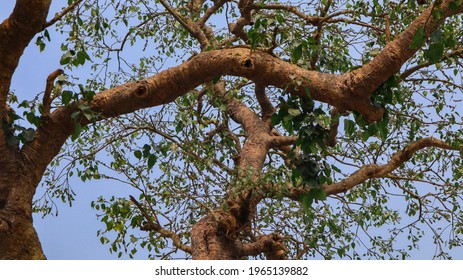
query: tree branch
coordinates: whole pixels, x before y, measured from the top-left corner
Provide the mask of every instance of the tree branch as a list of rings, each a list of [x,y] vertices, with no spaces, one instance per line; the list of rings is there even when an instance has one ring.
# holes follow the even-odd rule
[[[282,238],[278,234],[275,233],[267,235],[259,236],[257,241],[247,244],[243,244],[238,241],[235,245],[235,254],[239,256],[256,256],[262,253],[266,254],[268,260],[281,260],[286,259],[286,252],[287,250],[282,243]]]
[[[430,147],[435,147],[448,150],[458,150],[458,149],[436,138],[429,137],[421,139],[413,143],[406,147],[401,151],[394,154],[388,163],[383,165],[371,164],[365,165],[348,177],[335,184],[327,185],[323,187],[328,195],[344,192],[365,181],[372,178],[381,178],[386,176],[406,162],[419,150]]]
[[[202,51],[203,50],[205,50],[210,44],[204,33],[202,31],[197,25],[190,20],[185,18],[181,15],[172,7],[164,0],[158,0],[172,16],[189,32],[192,37],[196,38],[200,42]]]
[[[241,17],[236,21],[238,22],[229,24],[229,28],[231,33],[232,33],[237,37],[241,39],[246,43],[248,43],[249,39],[247,34],[248,33],[244,31],[244,26],[249,25],[250,25],[252,21],[251,12],[253,10],[254,6],[253,0],[240,0],[238,4],[239,9],[241,14]]]
[[[134,204],[140,211],[147,221],[150,227],[149,226],[148,230],[152,230],[158,232],[162,237],[171,239],[174,246],[179,249],[183,251],[191,254],[192,253],[192,249],[191,247],[186,245],[181,242],[181,238],[175,233],[164,228],[160,226],[158,219],[155,216],[155,221],[154,223],[152,219],[140,204],[133,196],[129,196],[131,200]]]
[[[416,18],[406,30],[399,35],[391,42],[371,61],[359,69],[343,75],[345,89],[345,93],[353,98],[369,98],[374,91],[382,84],[393,75],[399,72],[403,64],[414,55],[422,47],[411,48],[412,43],[416,33],[420,30],[424,30],[425,37],[427,38],[444,22],[446,18],[463,12],[463,2],[455,11],[449,7],[449,3],[455,1],[451,0],[441,1],[440,7],[435,7],[436,2],[428,8]],[[440,9],[442,16],[438,18],[432,15],[433,9]]]
[[[84,0],[77,0],[66,8],[61,11],[60,13],[55,15],[54,18],[47,22],[43,25],[42,30],[44,30],[49,27],[51,26],[60,20],[67,14],[71,11],[83,1]]]
[[[379,178],[390,178],[390,174],[396,169],[406,162],[411,159],[414,154],[418,151],[425,148],[434,147],[449,150],[459,150],[463,147],[454,147],[443,141],[432,137],[421,139],[409,145],[392,156],[389,162],[383,165],[373,164],[362,165],[359,169],[346,178],[337,183],[322,186],[328,196],[340,193],[344,193],[358,185],[370,179]],[[268,191],[267,194],[272,194],[282,193],[286,197],[299,202],[301,195],[310,191],[310,186],[304,186],[296,188],[291,184],[283,186],[267,185],[262,187]],[[394,177],[394,179],[399,179],[401,178]]]
[[[5,105],[11,81],[11,78],[25,49],[34,36],[38,33],[45,22],[51,2],[51,0],[17,0],[13,11],[9,18],[3,21],[0,25],[0,56],[0,113]]]
[[[55,79],[60,75],[64,73],[63,69],[58,69],[53,72],[47,77],[46,86],[43,98],[43,116],[48,116],[50,112],[51,103],[53,99],[51,95],[53,88]]]
[[[7,160],[14,159],[16,150],[8,146],[5,133],[3,129],[4,125],[3,119],[7,119],[8,115],[7,98],[10,91],[11,80],[24,50],[33,38],[39,31],[46,19],[51,2],[51,0],[17,0],[16,4],[10,17],[3,21],[0,25],[0,118],[0,153],[2,156],[0,160],[0,166],[7,166],[13,164]]]
[[[268,98],[265,92],[265,86],[261,84],[256,84],[255,87],[255,92],[256,98],[261,108],[262,112],[262,120],[268,125],[270,125],[270,121],[272,116],[275,112],[275,109],[273,105]]]
[[[436,63],[428,62],[424,62],[426,63],[419,64],[412,67],[406,70],[400,75],[400,79],[403,80],[407,79],[410,76],[417,71],[421,69],[432,65]],[[462,57],[463,55],[463,48],[459,48],[449,53],[445,54],[444,54],[442,58],[439,62],[445,61],[447,59],[453,57]]]

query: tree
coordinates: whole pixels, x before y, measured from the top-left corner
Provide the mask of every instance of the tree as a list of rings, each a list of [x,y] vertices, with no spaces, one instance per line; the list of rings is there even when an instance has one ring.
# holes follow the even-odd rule
[[[425,234],[431,234],[437,248],[435,257],[449,258],[448,249],[462,245],[462,120],[461,115],[462,1],[440,0],[417,6],[416,1],[330,1],[287,2],[242,0],[238,1],[68,0],[68,6],[48,20],[51,0],[16,0],[14,11],[0,26],[0,101],[2,120],[0,137],[0,259],[41,259],[45,257],[32,223],[32,211],[52,212],[49,199],[33,201],[38,185],[44,184],[49,197],[70,201],[74,199],[68,178],[121,180],[139,190],[139,197],[95,200],[93,207],[100,212],[106,228],[100,232],[102,243],[111,243],[111,250],[133,254],[141,247],[152,251],[154,256],[166,258],[179,250],[196,259],[237,259],[255,256],[272,259],[320,257],[361,258],[407,258]],[[42,50],[58,40],[50,36],[53,26],[65,36],[60,61],[64,67],[48,75],[46,88],[40,98],[19,101],[10,87],[12,77],[25,48],[33,41]],[[80,83],[74,73],[80,66],[92,73],[86,82]]]

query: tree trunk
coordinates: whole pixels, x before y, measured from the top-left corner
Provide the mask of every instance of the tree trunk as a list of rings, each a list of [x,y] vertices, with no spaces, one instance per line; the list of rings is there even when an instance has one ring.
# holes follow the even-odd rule
[[[33,226],[32,215],[32,202],[36,187],[36,181],[30,173],[26,171],[22,164],[2,164],[0,172],[0,259],[45,259],[39,239]]]

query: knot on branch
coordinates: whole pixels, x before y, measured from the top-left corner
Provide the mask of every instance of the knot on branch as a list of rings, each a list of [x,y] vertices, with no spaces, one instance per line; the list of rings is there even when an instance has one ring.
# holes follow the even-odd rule
[[[249,70],[253,70],[254,68],[254,64],[253,60],[249,57],[248,57],[241,59],[241,67],[246,69]]]
[[[135,91],[135,96],[138,98],[147,98],[149,94],[149,86],[147,81],[141,81],[140,83],[139,81],[137,87]]]

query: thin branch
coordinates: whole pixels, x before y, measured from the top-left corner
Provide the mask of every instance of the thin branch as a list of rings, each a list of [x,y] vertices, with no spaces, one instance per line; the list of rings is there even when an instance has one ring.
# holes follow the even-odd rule
[[[262,119],[265,123],[269,124],[269,120],[270,122],[272,115],[275,113],[275,109],[273,105],[270,101],[265,93],[265,86],[257,83],[255,86],[255,92],[256,98],[262,110]]]
[[[185,18],[181,15],[172,7],[164,0],[159,0],[159,1],[170,14],[189,32],[191,36],[195,38],[199,41],[201,45],[201,49],[206,49],[210,44],[204,33],[190,20]]]
[[[219,1],[214,1],[214,5],[208,9],[198,23],[199,27],[203,27],[205,24],[214,13],[221,8],[224,4],[228,2],[228,0],[217,0]]]
[[[389,174],[407,161],[419,150],[430,147],[434,147],[449,150],[458,150],[463,147],[454,147],[443,141],[432,137],[421,139],[409,145],[399,152],[395,153],[392,157],[389,162],[383,165],[371,164],[364,165],[348,177],[339,182],[328,185],[322,185],[327,195],[332,195],[340,193],[344,193],[358,185],[370,179],[377,178],[388,178],[392,175]],[[296,201],[298,201],[301,195],[310,191],[310,186],[303,186],[296,188],[291,184],[283,186],[278,186],[272,184],[263,186],[269,194],[283,193],[284,196]]]
[[[428,62],[424,62],[426,63],[419,64],[410,68],[406,70],[400,75],[400,79],[403,80],[407,79],[410,76],[417,71],[423,68],[425,68],[434,64],[436,63]],[[442,56],[442,59],[438,61],[441,62],[452,57],[462,57],[463,55],[463,48],[459,48],[454,51],[446,54]]]
[[[80,4],[83,0],[77,0],[66,8],[62,10],[59,14],[56,14],[54,18],[47,22],[43,25],[42,30],[44,30],[49,27],[56,23],[56,22],[60,20],[68,13],[73,10],[76,6]]]
[[[152,219],[147,213],[137,200],[132,196],[129,196],[131,200],[134,204],[140,211],[147,221],[150,227],[149,229],[157,232],[163,237],[171,239],[174,246],[181,250],[191,254],[192,253],[192,249],[191,247],[186,245],[181,242],[181,238],[175,233],[164,228],[160,226],[159,222],[155,216],[156,222],[155,224]]]
[[[410,78],[412,79],[408,79],[405,81],[422,82],[420,83],[427,82],[437,82],[449,85],[455,88],[458,88],[463,90],[463,86],[455,83],[449,80],[440,79],[436,78]]]

